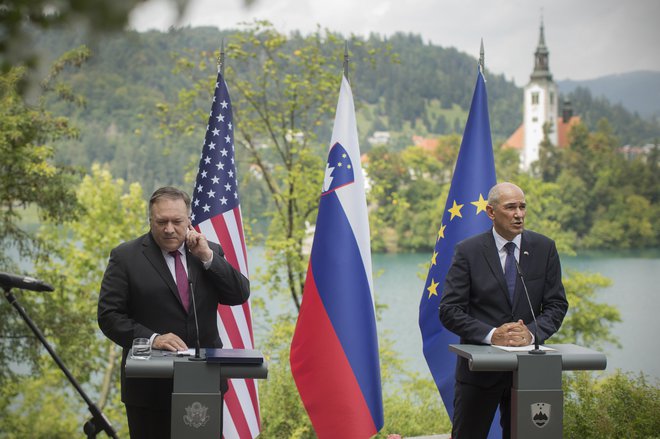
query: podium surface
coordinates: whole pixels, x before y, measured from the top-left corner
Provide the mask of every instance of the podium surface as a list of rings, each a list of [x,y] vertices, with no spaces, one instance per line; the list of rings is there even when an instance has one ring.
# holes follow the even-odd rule
[[[563,370],[605,370],[607,363],[606,356],[600,352],[573,344],[545,345],[552,350],[546,350],[544,355],[535,355],[525,351],[507,351],[493,346],[485,345],[451,344],[449,350],[468,360],[470,370],[476,372],[505,372],[509,371],[513,373],[513,382],[511,394],[511,435],[512,439],[529,438],[542,439],[561,438],[563,433],[563,396],[561,375]]]
[[[232,378],[251,379],[266,379],[268,372],[267,364],[259,350],[220,349],[202,349],[205,361],[189,361],[190,355],[180,355],[167,351],[154,350],[148,360],[127,358],[125,368],[126,379],[144,378],[173,379],[171,430],[171,439],[217,439],[222,437],[223,396],[221,389],[223,380]]]
[[[449,344],[449,350],[468,360],[471,371],[512,371],[517,370],[520,356],[530,356],[527,351],[508,351],[489,345]],[[562,364],[562,370],[604,370],[607,364],[607,360],[605,355],[597,351],[573,344],[555,344],[544,346],[553,350],[545,351],[547,355],[560,355]]]
[[[183,362],[189,362],[189,355],[177,355],[171,351],[153,350],[150,360],[132,359],[129,354],[126,360],[125,371],[127,378],[172,378],[174,375],[175,364]],[[263,379],[267,378],[268,369],[266,361],[259,363],[255,363],[248,360],[243,363],[236,361],[237,353],[243,354],[246,358],[263,357],[259,350],[254,350],[222,349],[222,351],[227,351],[232,359],[224,363],[213,356],[213,360],[209,359],[208,363],[213,363],[214,368],[219,366],[222,378],[248,378]],[[206,349],[201,350],[206,354]],[[215,349],[209,349],[209,351],[215,351]]]

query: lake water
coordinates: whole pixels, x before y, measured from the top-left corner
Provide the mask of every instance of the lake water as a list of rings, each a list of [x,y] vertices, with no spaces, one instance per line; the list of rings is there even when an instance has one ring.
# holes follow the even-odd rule
[[[618,369],[636,373],[641,372],[660,381],[660,351],[657,346],[657,336],[660,332],[660,251],[640,252],[593,252],[574,257],[561,256],[562,267],[593,273],[599,273],[609,278],[612,282],[611,286],[597,290],[598,300],[617,307],[621,314],[622,322],[613,326],[612,332],[617,336],[622,347],[606,346],[603,350],[608,359],[607,373]],[[426,273],[424,266],[431,257],[426,254],[374,254],[373,258],[374,276],[374,288],[378,303],[388,306],[382,312],[378,324],[379,336],[385,335],[393,341],[393,347],[406,362],[408,368],[430,377],[422,351],[422,343],[418,323],[418,309]],[[290,301],[267,300],[271,311],[280,312],[291,311],[293,307]],[[262,262],[261,249],[250,249],[249,254],[251,267],[255,267]],[[264,330],[255,321],[255,333],[257,348]],[[261,288],[253,282],[254,295],[260,294]]]
[[[660,332],[660,250],[642,251],[590,252],[575,257],[561,256],[562,267],[593,273],[599,273],[609,278],[612,282],[611,286],[596,291],[599,301],[618,307],[623,321],[613,326],[612,332],[617,336],[622,347],[605,346],[604,351],[608,358],[607,373],[619,369],[630,372],[641,372],[660,381],[660,351],[658,347],[657,337]],[[381,311],[378,327],[380,337],[388,337],[393,343],[393,347],[404,360],[409,369],[430,377],[422,351],[422,343],[418,323],[418,309],[426,273],[424,266],[430,259],[430,254],[373,254],[373,261],[375,293],[378,303],[387,307]],[[253,297],[264,297],[267,303],[266,309],[275,314],[294,311],[290,298],[268,298],[263,287],[253,280]],[[248,257],[251,272],[263,264],[263,248],[248,248]],[[255,342],[257,349],[270,327],[261,323],[256,312],[254,320]],[[25,273],[30,272],[32,265],[25,261],[21,267]]]

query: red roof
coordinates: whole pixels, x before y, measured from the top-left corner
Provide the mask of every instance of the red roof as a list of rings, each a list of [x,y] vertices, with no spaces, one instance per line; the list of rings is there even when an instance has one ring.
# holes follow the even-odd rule
[[[439,144],[439,139],[435,138],[426,138],[417,135],[413,135],[412,138],[414,145],[420,147],[425,150],[429,151],[430,150],[434,150]]]
[[[510,148],[519,150],[523,149],[524,145],[524,124],[521,124],[511,136],[504,142],[503,147],[505,149],[510,149]]]
[[[558,138],[558,146],[563,148],[569,144],[569,140],[568,135],[572,127],[580,123],[582,119],[578,116],[573,116],[566,122],[564,122],[563,118],[559,118],[557,122]],[[503,148],[508,149],[522,149],[524,145],[524,124],[521,124],[516,130],[503,144]]]
[[[569,142],[569,133],[573,126],[581,123],[581,118],[578,116],[573,116],[566,122],[564,122],[563,118],[559,118],[558,125],[558,147],[564,147],[568,146]]]

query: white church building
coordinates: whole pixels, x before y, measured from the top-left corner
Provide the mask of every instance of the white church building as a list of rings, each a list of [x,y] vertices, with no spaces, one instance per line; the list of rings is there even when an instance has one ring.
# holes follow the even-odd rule
[[[544,27],[541,22],[539,41],[534,57],[534,69],[530,77],[530,82],[524,87],[523,122],[519,127],[504,144],[504,148],[513,148],[520,151],[521,169],[528,171],[532,163],[539,159],[540,145],[544,137],[544,125],[548,123],[549,129],[548,136],[551,143],[559,148],[568,145],[568,133],[572,126],[580,122],[580,117],[572,115],[572,109],[569,102],[564,102],[562,116],[559,115],[559,93],[557,85],[553,80],[549,65],[549,52],[545,42]]]

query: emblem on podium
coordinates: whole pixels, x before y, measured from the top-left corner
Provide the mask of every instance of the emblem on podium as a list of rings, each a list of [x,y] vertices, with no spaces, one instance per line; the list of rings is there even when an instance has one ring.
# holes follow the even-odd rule
[[[207,413],[208,407],[204,406],[199,402],[195,402],[189,406],[185,408],[186,414],[183,418],[184,422],[186,425],[194,428],[198,428],[202,427],[209,421],[210,417]]]
[[[542,428],[548,424],[550,420],[551,410],[551,404],[545,403],[532,403],[531,406],[531,413],[532,423],[538,427],[538,428]]]

